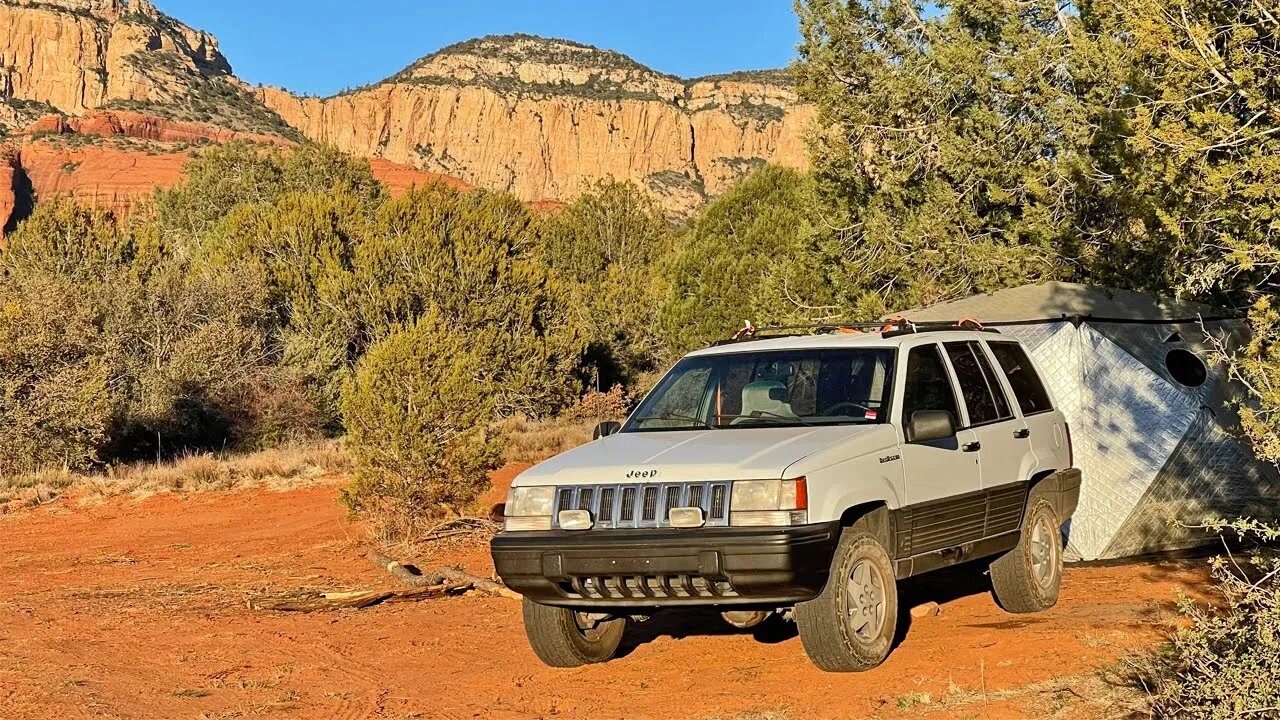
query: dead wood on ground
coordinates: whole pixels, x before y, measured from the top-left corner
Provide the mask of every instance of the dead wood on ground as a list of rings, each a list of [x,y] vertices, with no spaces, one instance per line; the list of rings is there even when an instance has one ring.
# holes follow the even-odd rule
[[[340,592],[296,592],[280,596],[252,599],[249,606],[256,610],[263,610],[287,612],[311,612],[344,609],[359,609],[386,603],[413,602],[466,592],[472,588],[471,583],[441,583],[408,590],[383,590]]]
[[[473,575],[456,568],[441,566],[425,572],[412,565],[403,564],[389,557],[376,552],[371,552],[370,557],[373,562],[407,585],[418,587],[450,583],[459,584],[469,584],[476,590],[490,595],[518,599],[522,598],[519,594],[494,581]]]

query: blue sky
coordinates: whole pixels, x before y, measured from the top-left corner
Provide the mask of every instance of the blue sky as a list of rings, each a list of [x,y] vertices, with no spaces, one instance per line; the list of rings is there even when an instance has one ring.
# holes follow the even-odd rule
[[[420,57],[452,43],[483,35],[519,32],[574,40],[623,53],[656,70],[685,77],[742,70],[781,67],[794,58],[799,36],[790,0],[593,0],[484,0],[365,0],[156,0],[157,7],[187,24],[216,34],[237,75],[248,82],[284,86],[296,92],[326,95],[388,77]]]

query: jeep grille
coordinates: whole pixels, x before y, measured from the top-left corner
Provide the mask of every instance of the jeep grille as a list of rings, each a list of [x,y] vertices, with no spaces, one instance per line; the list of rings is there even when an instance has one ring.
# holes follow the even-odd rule
[[[557,489],[556,514],[562,510],[588,510],[591,514],[596,529],[615,529],[670,527],[669,514],[671,509],[681,507],[700,507],[703,511],[707,527],[723,527],[728,525],[727,498],[730,484],[722,483],[691,483],[640,485],[561,486]],[[554,520],[555,526],[559,526],[557,516]]]

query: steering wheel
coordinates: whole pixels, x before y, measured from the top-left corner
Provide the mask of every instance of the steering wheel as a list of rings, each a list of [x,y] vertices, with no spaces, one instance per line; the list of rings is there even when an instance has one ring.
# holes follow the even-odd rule
[[[836,412],[839,409],[848,407],[866,412],[874,412],[873,409],[863,404],[851,401],[840,401],[826,408],[822,412],[822,416],[834,416],[840,414]]]

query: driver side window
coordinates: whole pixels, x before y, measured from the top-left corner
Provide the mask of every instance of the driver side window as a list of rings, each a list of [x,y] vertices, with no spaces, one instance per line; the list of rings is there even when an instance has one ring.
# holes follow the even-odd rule
[[[914,348],[909,353],[905,380],[902,422],[904,426],[909,423],[914,413],[920,411],[944,411],[950,413],[955,424],[959,426],[959,416],[956,398],[941,354],[937,345],[927,345]]]

